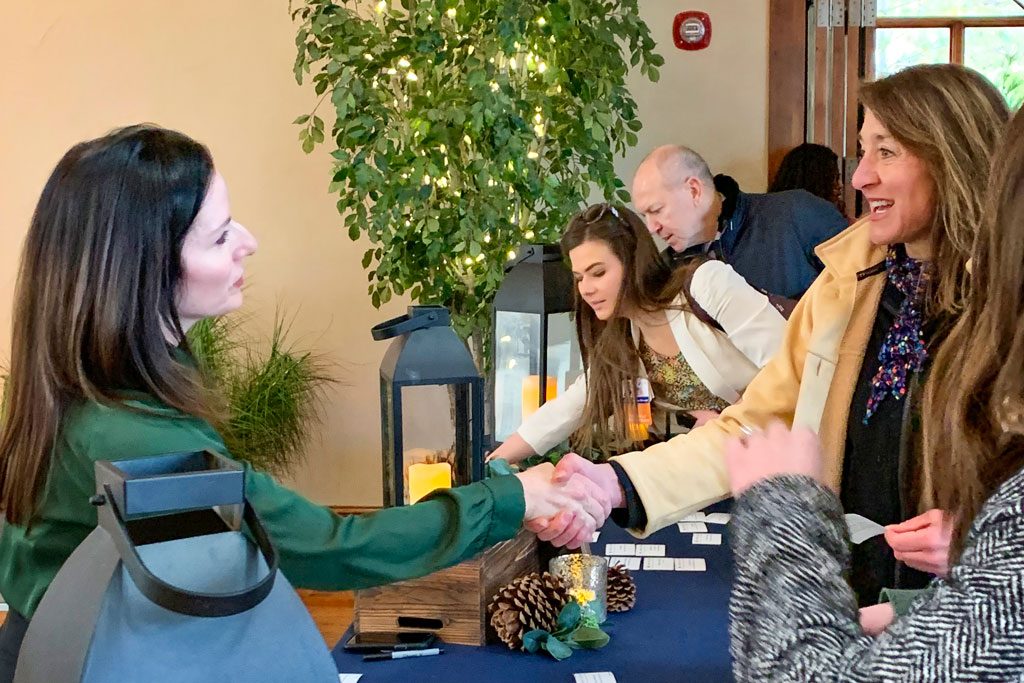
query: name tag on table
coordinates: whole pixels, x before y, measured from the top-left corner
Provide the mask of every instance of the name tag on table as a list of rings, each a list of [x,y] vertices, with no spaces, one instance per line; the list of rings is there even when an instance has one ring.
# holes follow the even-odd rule
[[[711,513],[711,514],[706,515],[704,522],[711,524],[719,524],[724,525],[729,523],[731,516],[729,513]]]
[[[705,522],[680,522],[676,524],[680,533],[708,533],[708,528]]]
[[[596,543],[598,540],[600,536],[601,531],[595,531],[592,536],[591,541],[591,543]]]
[[[723,535],[715,533],[698,533],[693,535],[692,539],[693,545],[721,545]]]
[[[629,570],[635,571],[640,570],[642,558],[633,556],[631,557],[607,557],[609,566],[615,566],[616,564],[620,564]]]
[[[706,514],[703,512],[697,512],[686,515],[678,521],[681,523],[688,522],[704,522],[706,519]]]
[[[666,546],[663,544],[636,544],[636,555],[640,557],[664,557],[666,552]]]
[[[361,679],[362,674],[350,674],[341,673],[339,676],[339,683],[356,683]]]
[[[580,673],[574,674],[574,683],[616,683],[616,680],[613,674],[609,672],[597,672],[593,673]]]
[[[705,558],[674,558],[674,567],[675,571],[694,571],[703,572],[707,570]]]
[[[636,545],[629,543],[622,544],[616,543],[606,545],[605,551],[607,555],[618,556],[631,556],[636,555]]]
[[[673,571],[675,568],[675,561],[673,558],[661,557],[645,557],[643,560],[643,569],[653,571]]]

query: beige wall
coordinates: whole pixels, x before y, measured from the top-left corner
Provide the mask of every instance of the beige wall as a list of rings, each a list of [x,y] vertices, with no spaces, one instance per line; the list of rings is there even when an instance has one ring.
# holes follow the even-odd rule
[[[291,120],[313,105],[311,89],[298,87],[292,78],[293,34],[285,0],[52,0],[48,2],[3,3],[0,17],[0,187],[0,361],[8,356],[12,291],[18,254],[32,207],[52,166],[71,144],[121,125],[147,120],[182,130],[209,145],[231,191],[234,214],[260,239],[260,249],[249,265],[247,305],[263,328],[277,303],[296,313],[293,332],[339,362],[338,377],[346,384],[333,391],[324,436],[292,483],[305,494],[325,504],[372,505],[380,503],[379,428],[376,373],[385,345],[371,341],[368,327],[403,310],[397,301],[384,310],[373,310],[365,293],[366,280],[359,263],[364,246],[348,241],[326,189],[331,161],[321,150],[308,157],[301,152]],[[714,169],[733,173],[746,188],[763,189],[766,163],[766,116],[767,0],[705,0],[715,25],[712,47],[701,53],[683,53],[670,46],[671,19],[678,7],[665,0],[644,0],[641,4],[667,60],[659,85],[634,80],[644,126],[639,149],[618,164],[626,179],[646,149],[660,143],[685,142],[704,152]]]
[[[714,173],[725,172],[736,178],[742,189],[763,192],[767,185],[767,102],[768,0],[702,0],[680,3],[663,0],[640,0],[641,13],[651,30],[666,61],[658,83],[652,84],[635,72],[630,79],[630,86],[639,107],[639,117],[643,124],[638,145],[616,164],[619,174],[628,184],[633,172],[646,153],[655,146],[673,143],[691,146],[705,157]],[[682,51],[674,46],[671,36],[673,17],[683,9],[705,11],[711,16],[712,38],[710,46],[701,51]]]

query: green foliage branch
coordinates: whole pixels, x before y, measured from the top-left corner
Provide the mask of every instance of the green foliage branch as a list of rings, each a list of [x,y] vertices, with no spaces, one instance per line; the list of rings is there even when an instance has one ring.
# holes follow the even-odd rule
[[[294,5],[291,16],[298,25],[294,74],[300,84],[309,78],[322,103],[329,97],[336,117],[329,131],[317,108],[295,119],[303,149],[308,153],[318,144],[328,144],[334,159],[331,189],[339,195],[337,208],[353,241],[365,236],[370,244],[362,258],[374,307],[406,292],[415,301],[448,305],[457,331],[464,337],[490,338],[490,305],[512,250],[526,242],[554,242],[570,216],[582,206],[593,188],[609,200],[628,201],[628,194],[613,168],[613,158],[637,142],[636,105],[625,84],[631,66],[654,82],[664,60],[654,52],[654,41],[640,17],[636,0],[403,0],[379,3],[308,0]],[[488,346],[474,344],[478,353]]]

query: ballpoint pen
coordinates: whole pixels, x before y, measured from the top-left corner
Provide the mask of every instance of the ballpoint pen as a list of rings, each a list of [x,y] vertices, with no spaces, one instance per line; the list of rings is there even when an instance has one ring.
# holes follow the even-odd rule
[[[426,649],[395,651],[365,655],[362,661],[380,661],[413,657],[419,657],[443,654],[445,650],[438,648],[430,648]]]

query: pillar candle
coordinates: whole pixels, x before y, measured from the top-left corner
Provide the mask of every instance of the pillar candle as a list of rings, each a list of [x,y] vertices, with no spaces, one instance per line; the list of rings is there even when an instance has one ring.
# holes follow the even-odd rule
[[[522,389],[522,419],[525,420],[530,416],[539,408],[540,404],[539,375],[531,375],[523,378]],[[554,399],[557,395],[557,382],[555,377],[549,376],[546,379],[546,402]]]
[[[441,488],[450,488],[452,484],[452,471],[449,463],[418,463],[410,465],[408,469],[408,492],[410,504],[416,502],[434,490]]]

